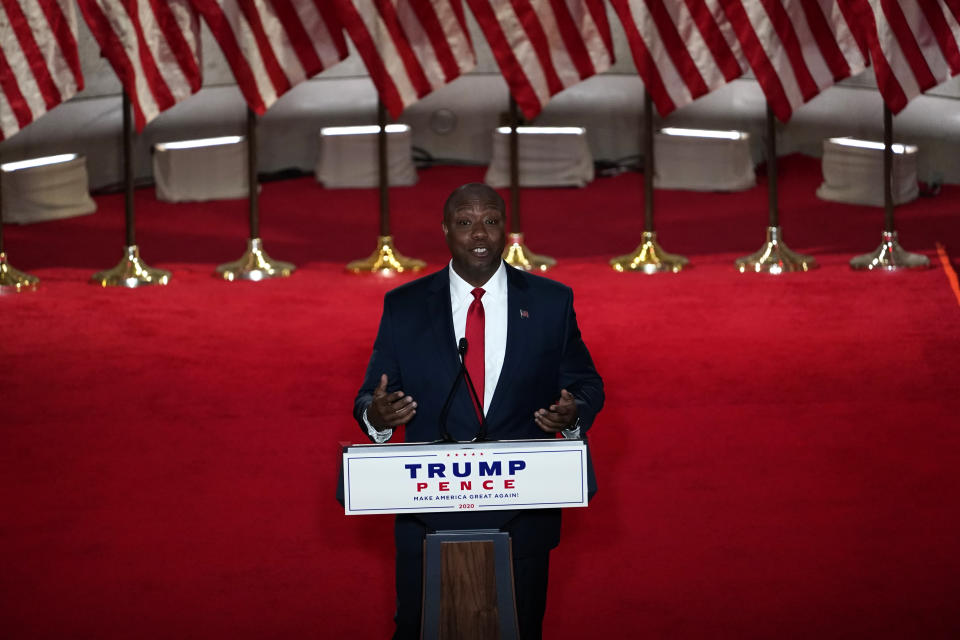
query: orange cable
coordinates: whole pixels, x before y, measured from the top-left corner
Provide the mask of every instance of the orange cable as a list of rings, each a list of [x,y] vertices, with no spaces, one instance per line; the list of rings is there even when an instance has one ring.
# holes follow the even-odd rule
[[[958,281],[958,276],[951,263],[944,247],[940,242],[936,242],[936,246],[940,261],[943,269],[958,303],[960,306],[960,281]]]

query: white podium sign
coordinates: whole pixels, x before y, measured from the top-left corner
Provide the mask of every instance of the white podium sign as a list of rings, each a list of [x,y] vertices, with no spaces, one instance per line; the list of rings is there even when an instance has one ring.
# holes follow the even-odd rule
[[[344,502],[346,515],[430,512],[459,512],[488,510],[580,507],[588,505],[586,444],[580,440],[548,439],[475,443],[354,445],[345,448],[343,456]]]

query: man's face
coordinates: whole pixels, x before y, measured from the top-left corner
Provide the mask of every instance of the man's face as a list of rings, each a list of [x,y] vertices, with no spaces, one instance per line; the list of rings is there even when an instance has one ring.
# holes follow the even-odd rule
[[[465,280],[476,287],[482,286],[496,271],[499,267],[505,244],[505,218],[495,193],[485,193],[481,191],[465,193],[454,201],[443,222],[443,229],[452,258],[453,269]]]

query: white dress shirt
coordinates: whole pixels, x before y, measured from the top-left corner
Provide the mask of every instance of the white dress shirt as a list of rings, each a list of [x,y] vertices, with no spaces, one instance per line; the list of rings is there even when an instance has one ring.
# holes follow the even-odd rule
[[[484,385],[483,404],[484,416],[487,413],[499,379],[505,355],[507,335],[507,283],[505,263],[501,261],[499,269],[482,287],[485,291],[481,299],[484,310]],[[452,315],[456,344],[465,336],[465,327],[468,310],[474,299],[472,292],[475,287],[462,279],[450,265],[449,274]],[[468,345],[468,351],[475,346]]]

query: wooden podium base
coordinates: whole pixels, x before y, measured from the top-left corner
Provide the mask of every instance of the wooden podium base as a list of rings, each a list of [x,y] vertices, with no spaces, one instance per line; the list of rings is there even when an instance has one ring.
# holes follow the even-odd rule
[[[519,637],[513,586],[512,555],[509,534],[493,529],[441,531],[426,536],[422,635],[423,640],[511,640]]]

